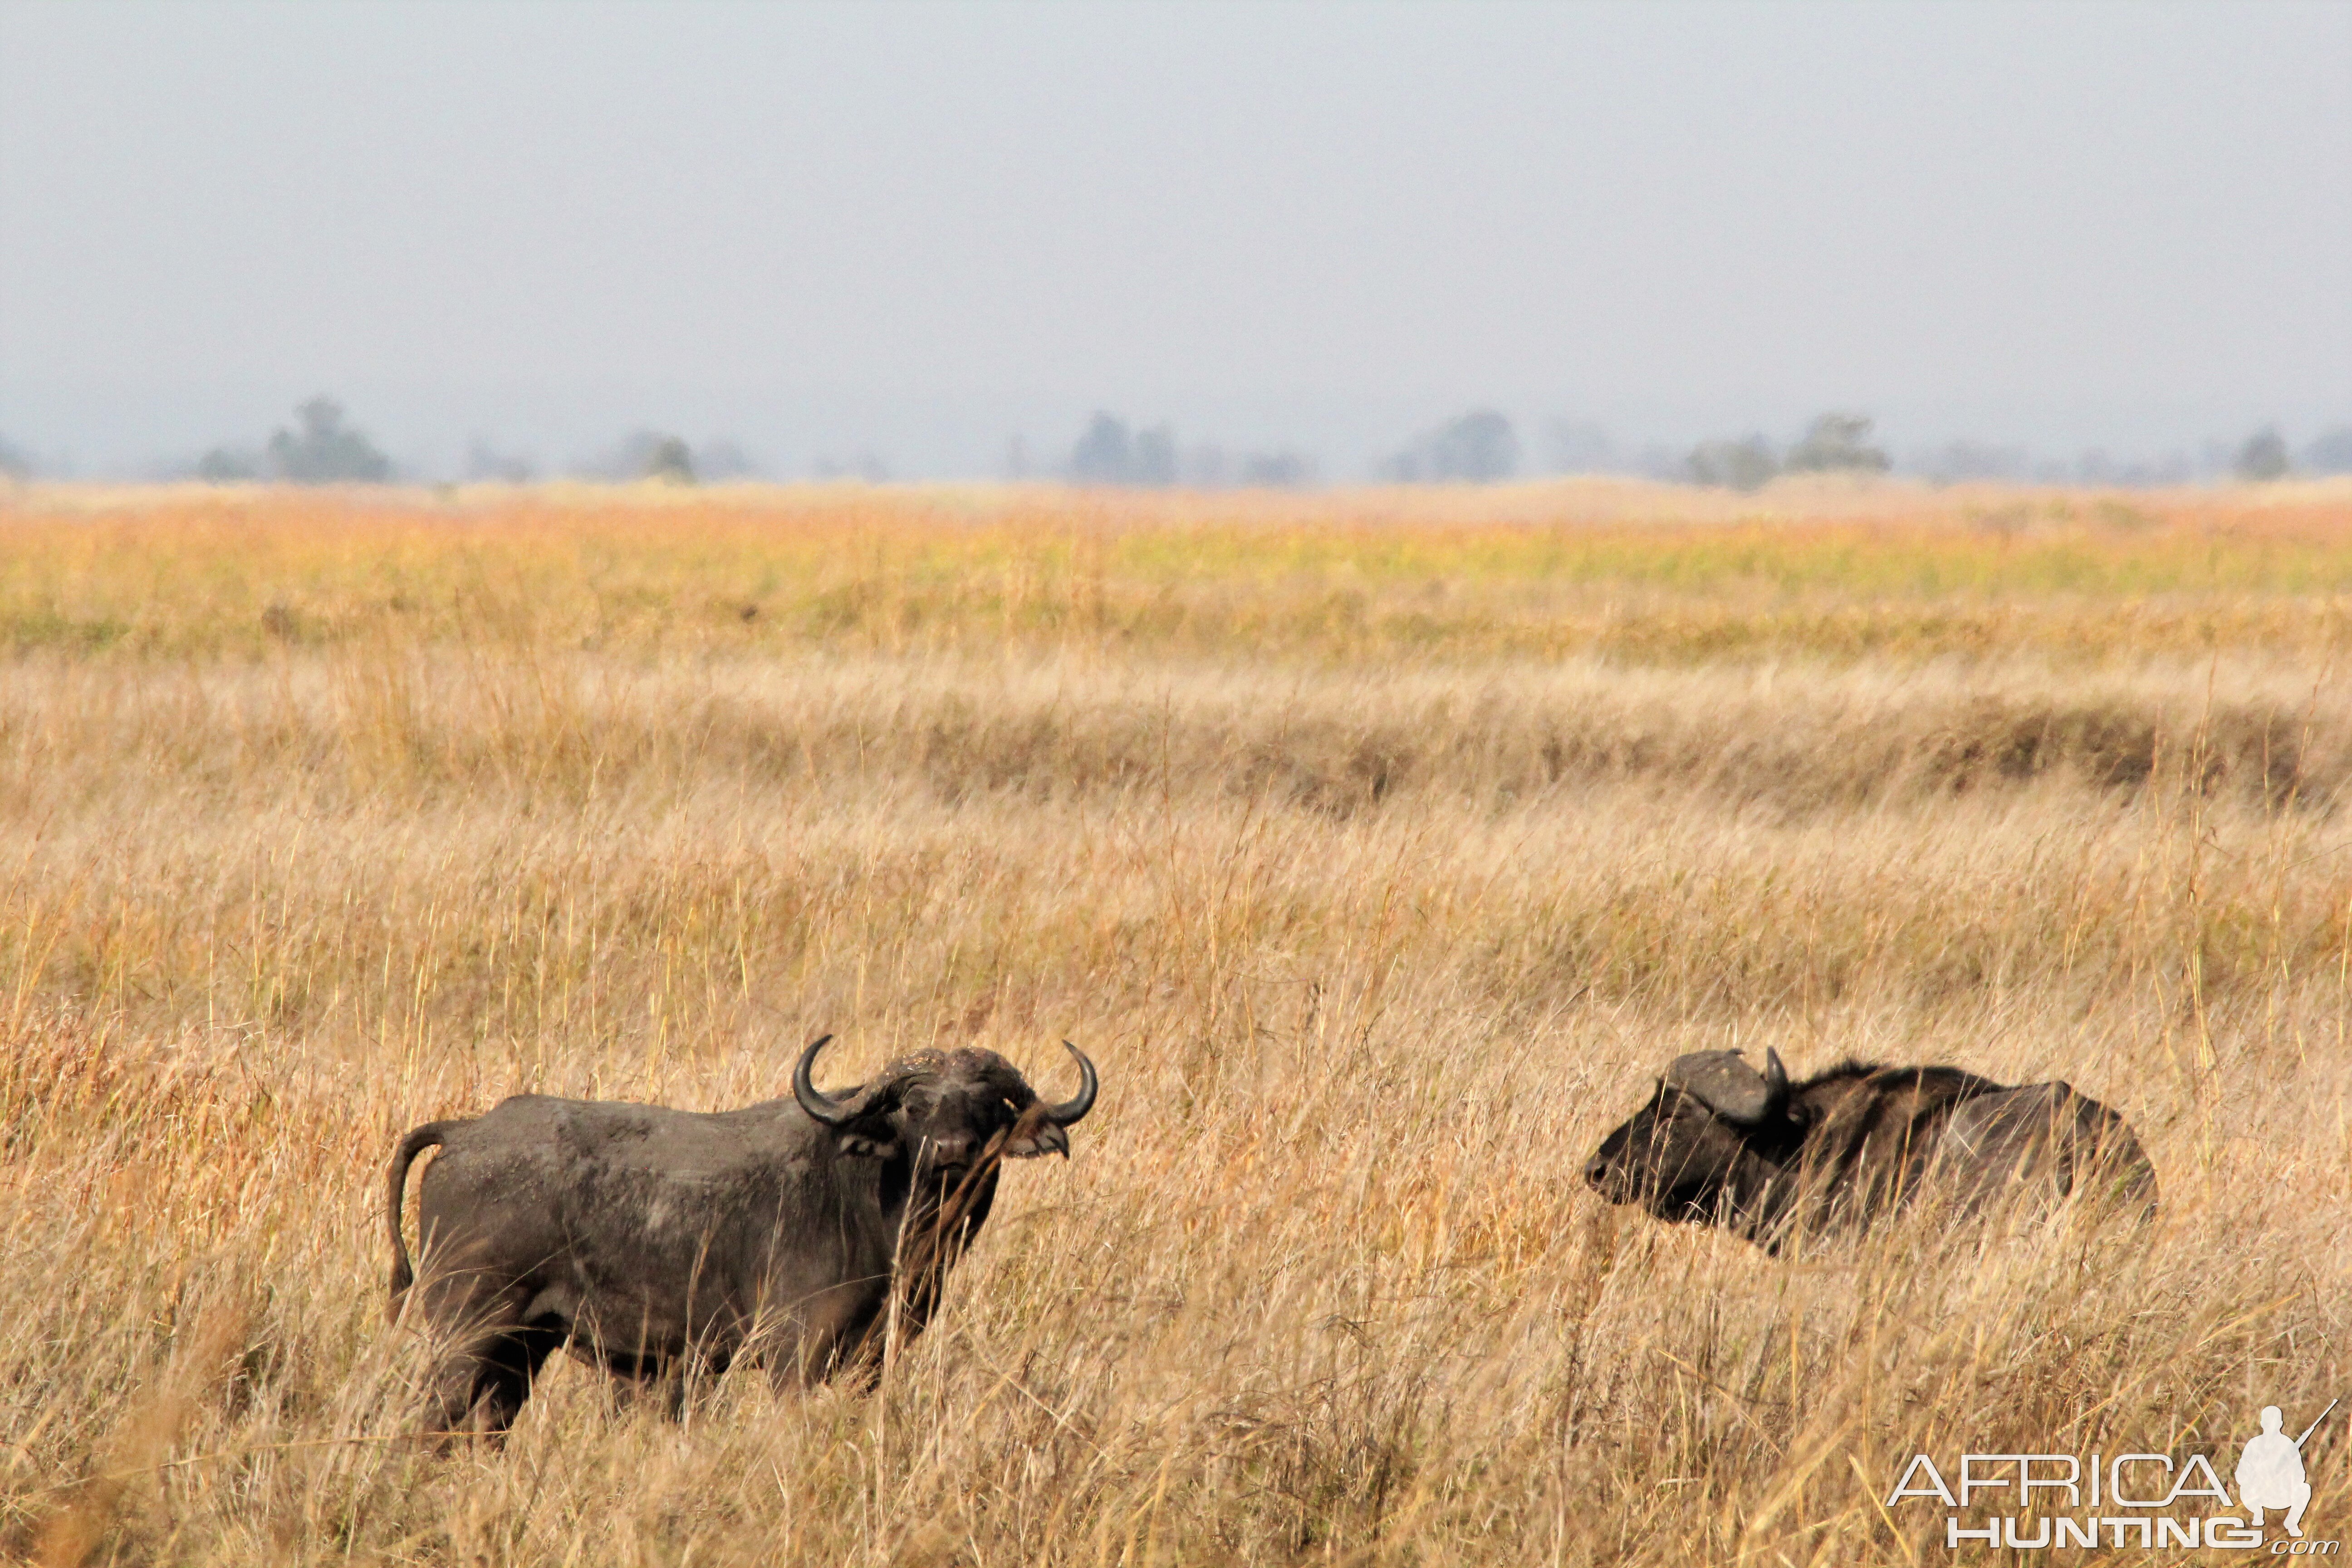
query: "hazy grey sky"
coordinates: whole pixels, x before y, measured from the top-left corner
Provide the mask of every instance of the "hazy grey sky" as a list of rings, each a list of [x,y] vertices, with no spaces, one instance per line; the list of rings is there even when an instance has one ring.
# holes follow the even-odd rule
[[[560,458],[644,422],[734,436],[785,462],[870,446],[912,468],[987,466],[1016,430],[1046,453],[1097,403],[1209,437],[1322,445],[1339,466],[1470,402],[1596,420],[1627,438],[1757,425],[1778,431],[1823,405],[1872,408],[1896,437],[2150,442],[2352,418],[2352,5],[56,5],[0,2],[0,433],[100,462],[262,435],[300,395],[333,388],[397,451],[447,451],[472,430]]]

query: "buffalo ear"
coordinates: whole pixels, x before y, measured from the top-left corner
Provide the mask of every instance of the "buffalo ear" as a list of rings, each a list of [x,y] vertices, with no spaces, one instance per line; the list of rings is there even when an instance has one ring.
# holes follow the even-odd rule
[[[903,1147],[898,1131],[887,1111],[893,1107],[884,1106],[847,1120],[832,1131],[838,1153],[849,1158],[894,1159],[899,1154]]]
[[[845,1101],[835,1103],[838,1120],[822,1119],[832,1131],[837,1152],[848,1158],[896,1159],[903,1148],[897,1116],[900,1109],[898,1085],[887,1081],[869,1087]]]
[[[1016,1158],[1034,1158],[1048,1153],[1060,1153],[1066,1160],[1069,1154],[1068,1140],[1062,1129],[1049,1122],[1034,1134],[1018,1135],[1008,1139],[1003,1150],[1005,1155]]]
[[[1034,1105],[1025,1111],[1007,1132],[1002,1152],[1006,1157],[1033,1158],[1055,1152],[1067,1160],[1070,1144],[1063,1127],[1044,1112],[1050,1109],[1042,1105]]]
[[[835,1147],[843,1156],[852,1158],[892,1159],[898,1155],[901,1146],[894,1135],[885,1132],[878,1138],[855,1129],[845,1129],[835,1134]]]

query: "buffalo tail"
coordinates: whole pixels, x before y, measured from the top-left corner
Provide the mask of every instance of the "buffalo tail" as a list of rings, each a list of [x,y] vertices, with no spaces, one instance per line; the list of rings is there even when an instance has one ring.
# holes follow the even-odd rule
[[[442,1146],[449,1122],[427,1122],[409,1131],[399,1142],[391,1163],[388,1176],[388,1232],[393,1254],[388,1315],[396,1324],[403,1299],[415,1279],[403,1234],[403,1208],[406,1179],[412,1163],[424,1150]]]

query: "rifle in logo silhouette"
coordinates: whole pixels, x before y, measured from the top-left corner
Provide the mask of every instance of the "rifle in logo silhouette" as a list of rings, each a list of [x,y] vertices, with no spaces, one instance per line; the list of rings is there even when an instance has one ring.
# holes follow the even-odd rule
[[[2290,1536],[2302,1537],[2301,1520],[2312,1494],[2300,1455],[2301,1447],[2340,1400],[2340,1395],[2297,1437],[2289,1440],[2283,1432],[2283,1414],[2277,1406],[2264,1406],[2261,1412],[2262,1432],[2246,1445],[2235,1473],[2242,1503],[2249,1512],[2252,1528],[2261,1529],[2264,1510],[2286,1510],[2285,1527]]]

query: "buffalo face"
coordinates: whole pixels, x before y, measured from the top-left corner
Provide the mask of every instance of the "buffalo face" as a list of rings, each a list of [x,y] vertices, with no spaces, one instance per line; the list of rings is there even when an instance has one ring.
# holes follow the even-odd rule
[[[906,1153],[927,1179],[948,1186],[958,1183],[982,1161],[1070,1152],[1066,1130],[1092,1109],[1097,1091],[1096,1071],[1085,1055],[1066,1042],[1081,1073],[1078,1095],[1058,1105],[1042,1100],[1017,1070],[993,1052],[971,1048],[922,1051],[891,1063],[875,1081],[846,1100],[835,1100],[814,1088],[811,1069],[826,1039],[819,1039],[803,1053],[794,1071],[794,1094],[804,1111],[831,1129],[844,1154],[895,1160]]]
[[[1638,1204],[1662,1220],[1703,1222],[1721,1218],[1727,1201],[1736,1207],[1748,1194],[1759,1139],[1768,1139],[1786,1116],[1788,1080],[1777,1053],[1768,1053],[1767,1068],[1760,1074],[1730,1051],[1689,1054],[1675,1060],[1646,1106],[1608,1135],[1583,1170],[1588,1183],[1612,1205]]]

